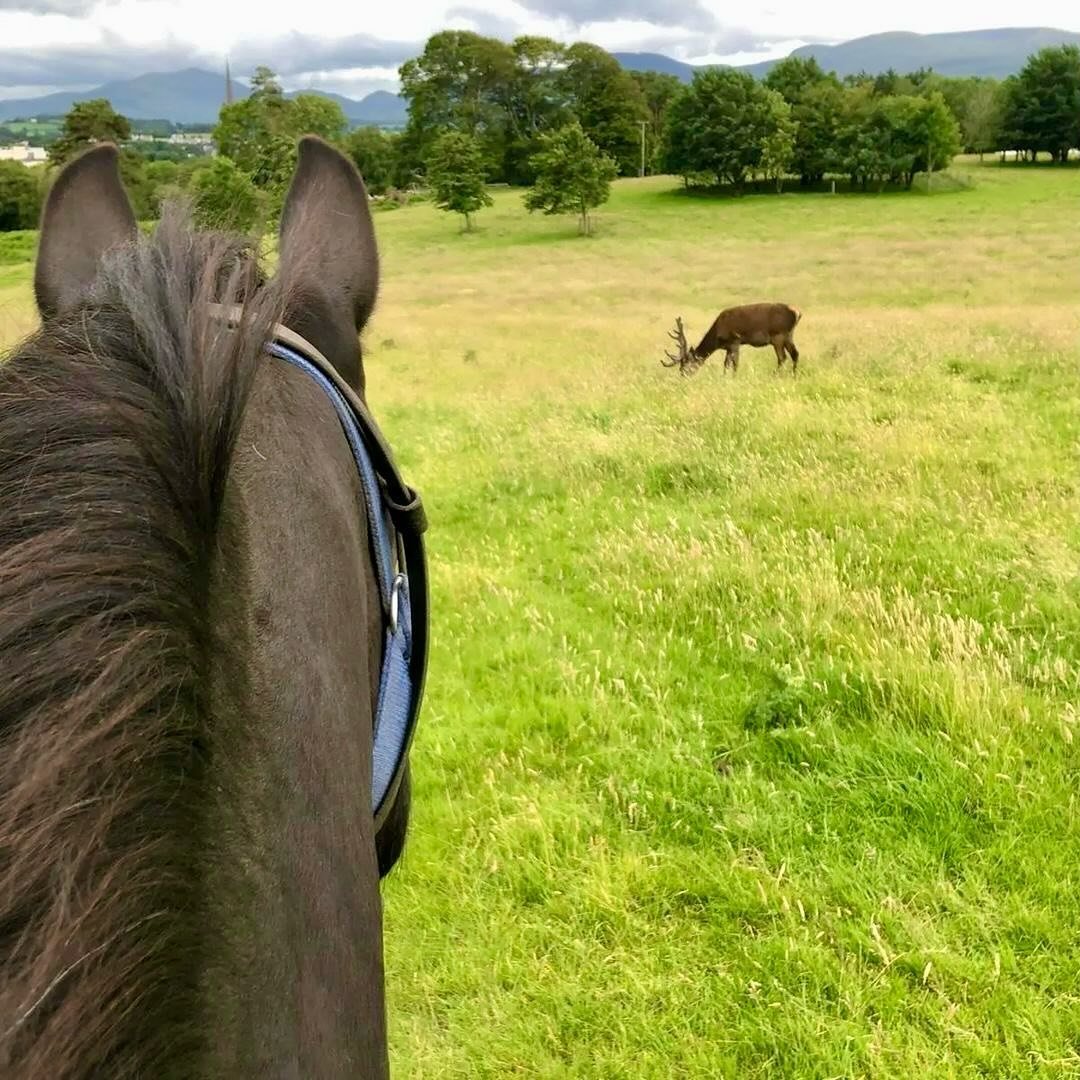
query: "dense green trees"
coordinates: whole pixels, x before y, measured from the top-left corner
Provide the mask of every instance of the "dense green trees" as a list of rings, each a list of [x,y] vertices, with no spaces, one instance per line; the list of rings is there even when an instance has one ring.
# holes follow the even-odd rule
[[[825,73],[815,58],[803,58],[793,56],[779,62],[768,74],[764,80],[766,87],[779,93],[793,108],[802,103],[813,90],[825,85],[839,88],[841,84],[835,75]]]
[[[691,182],[701,177],[740,188],[749,177],[762,174],[781,188],[783,177],[794,171],[805,185],[820,182],[827,173],[850,176],[852,184],[879,189],[887,183],[900,183],[910,187],[917,172],[946,167],[960,148],[960,130],[939,89],[909,94],[885,93],[869,79],[845,87],[808,61],[792,60],[778,66],[764,85],[736,70],[722,69],[700,72],[669,109],[667,125],[667,166]],[[885,89],[896,84],[890,78],[880,85]]]
[[[401,136],[370,126],[356,128],[347,136],[342,145],[344,150],[350,157],[361,174],[370,194],[383,195],[389,188],[406,186],[408,180],[402,174],[400,148]]]
[[[0,161],[0,232],[36,228],[42,204],[42,191],[36,171],[16,162]]]
[[[616,163],[621,175],[635,175],[639,171],[641,136],[640,122],[648,120],[648,111],[641,87],[614,57],[595,45],[578,43],[567,48],[564,81],[573,112],[587,137]]]
[[[401,68],[403,92],[409,103],[409,125],[395,147],[398,163],[422,174],[430,145],[445,130],[464,131],[480,140],[488,180],[530,185],[536,179],[533,165],[542,137],[576,120],[586,136],[614,161],[621,175],[634,175],[640,170],[644,134],[647,171],[672,170],[691,181],[739,185],[766,177],[780,186],[786,176],[796,176],[805,187],[821,183],[828,176],[850,177],[858,186],[876,189],[887,183],[911,184],[917,172],[946,167],[955,151],[985,152],[1007,146],[1049,152],[1060,159],[1080,143],[1080,70],[1077,50],[1047,50],[1032,59],[1025,74],[1003,84],[989,78],[943,78],[931,71],[863,73],[840,80],[812,58],[792,57],[776,65],[762,83],[735,69],[699,71],[690,87],[665,74],[626,71],[604,50],[582,42],[567,46],[548,38],[522,37],[509,44],[469,32],[449,31],[431,37],[422,55]]]
[[[667,126],[667,165],[670,170],[690,180],[700,176],[710,177],[717,183],[741,187],[750,175],[759,171],[767,171],[774,177],[786,173],[794,151],[794,131],[790,106],[778,92],[768,88],[746,73],[731,69],[712,69],[695,75],[693,82],[669,108]]]
[[[258,222],[262,209],[258,190],[252,180],[230,158],[219,156],[193,177],[191,184],[196,219],[202,227],[245,232],[253,229]]]
[[[258,67],[252,79],[252,92],[248,97],[222,108],[212,136],[219,153],[232,160],[258,188],[267,192],[271,202],[279,201],[295,167],[297,141],[302,134],[315,134],[330,140],[341,140],[349,126],[339,104],[315,94],[301,94],[292,100],[285,96],[273,72],[264,67]]]
[[[61,166],[81,151],[98,142],[111,141],[120,145],[131,137],[131,126],[129,121],[115,111],[107,99],[94,99],[75,104],[66,116],[60,136],[53,142],[49,149],[50,165]]]
[[[563,73],[565,66],[565,47],[552,39],[532,36],[522,36],[509,45],[515,63],[502,97],[506,121],[501,171],[501,178],[513,184],[530,184],[535,178],[531,162],[539,146],[539,139],[546,132],[557,130],[572,117],[570,92]]]
[[[1080,48],[1072,46],[1044,49],[1030,58],[1022,71],[1005,83],[1002,125],[1006,148],[1024,152],[1031,156],[1041,152],[1049,153],[1054,161],[1065,161],[1070,150],[1080,147]]]
[[[648,115],[646,148],[647,152],[646,167],[649,172],[663,167],[664,138],[668,111],[683,89],[683,85],[677,77],[669,74],[653,72],[631,72],[642,93]]]
[[[531,164],[544,134],[558,130],[575,118],[589,138],[617,162],[623,175],[636,174],[640,166],[641,122],[650,120],[650,109],[642,85],[607,52],[586,42],[567,46],[547,38],[524,36],[509,44],[468,31],[444,31],[429,38],[422,55],[404,64],[400,70],[402,93],[409,103],[409,121],[400,149],[407,160],[423,165],[432,144],[445,130],[460,131],[475,137],[483,147],[488,179],[530,184],[535,176]]]

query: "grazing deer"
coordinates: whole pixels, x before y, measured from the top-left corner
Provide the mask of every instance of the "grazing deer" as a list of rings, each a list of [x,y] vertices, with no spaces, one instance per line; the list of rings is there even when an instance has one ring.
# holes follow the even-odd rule
[[[709,356],[721,348],[725,350],[725,371],[729,366],[737,373],[740,346],[745,344],[757,348],[772,344],[777,354],[778,370],[782,367],[786,353],[791,358],[793,375],[797,370],[799,352],[794,343],[792,333],[802,317],[799,309],[780,303],[756,303],[724,309],[695,348],[688,347],[681,317],[676,319],[676,329],[668,334],[679,346],[678,356],[664,350],[669,362],[660,361],[666,367],[679,367],[681,374],[691,374],[699,368]]]

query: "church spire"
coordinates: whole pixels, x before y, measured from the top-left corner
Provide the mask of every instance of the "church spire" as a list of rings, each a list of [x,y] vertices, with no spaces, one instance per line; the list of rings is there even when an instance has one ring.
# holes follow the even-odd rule
[[[234,98],[233,93],[233,89],[230,72],[230,67],[228,58],[226,56],[225,65],[225,104],[229,105],[233,104]]]

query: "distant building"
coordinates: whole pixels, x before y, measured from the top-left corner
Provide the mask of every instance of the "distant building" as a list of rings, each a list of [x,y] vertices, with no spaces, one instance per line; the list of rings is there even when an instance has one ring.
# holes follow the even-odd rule
[[[175,132],[169,136],[169,143],[176,145],[185,145],[198,147],[207,151],[213,148],[213,142],[212,135],[208,132]]]
[[[29,166],[45,164],[49,158],[46,149],[42,147],[32,146],[27,142],[21,142],[10,146],[0,147],[0,161],[13,161]]]
[[[166,136],[143,132],[133,134],[130,139],[131,143],[161,144],[187,148],[206,155],[212,155],[215,149],[211,132],[174,132]]]

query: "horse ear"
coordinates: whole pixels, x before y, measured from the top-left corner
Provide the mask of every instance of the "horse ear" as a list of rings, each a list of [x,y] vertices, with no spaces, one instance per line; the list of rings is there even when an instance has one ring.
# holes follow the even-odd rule
[[[118,148],[112,143],[103,143],[83,153],[64,167],[52,187],[43,210],[34,284],[37,305],[43,318],[52,317],[77,305],[87,294],[97,274],[103,255],[110,249],[133,241],[137,235],[136,219],[120,177]]]
[[[375,304],[379,280],[378,254],[367,191],[352,161],[319,137],[309,135],[300,139],[298,164],[283,208],[279,244],[279,274],[291,300],[292,326],[328,357],[346,379],[358,386],[362,380],[357,339]]]

